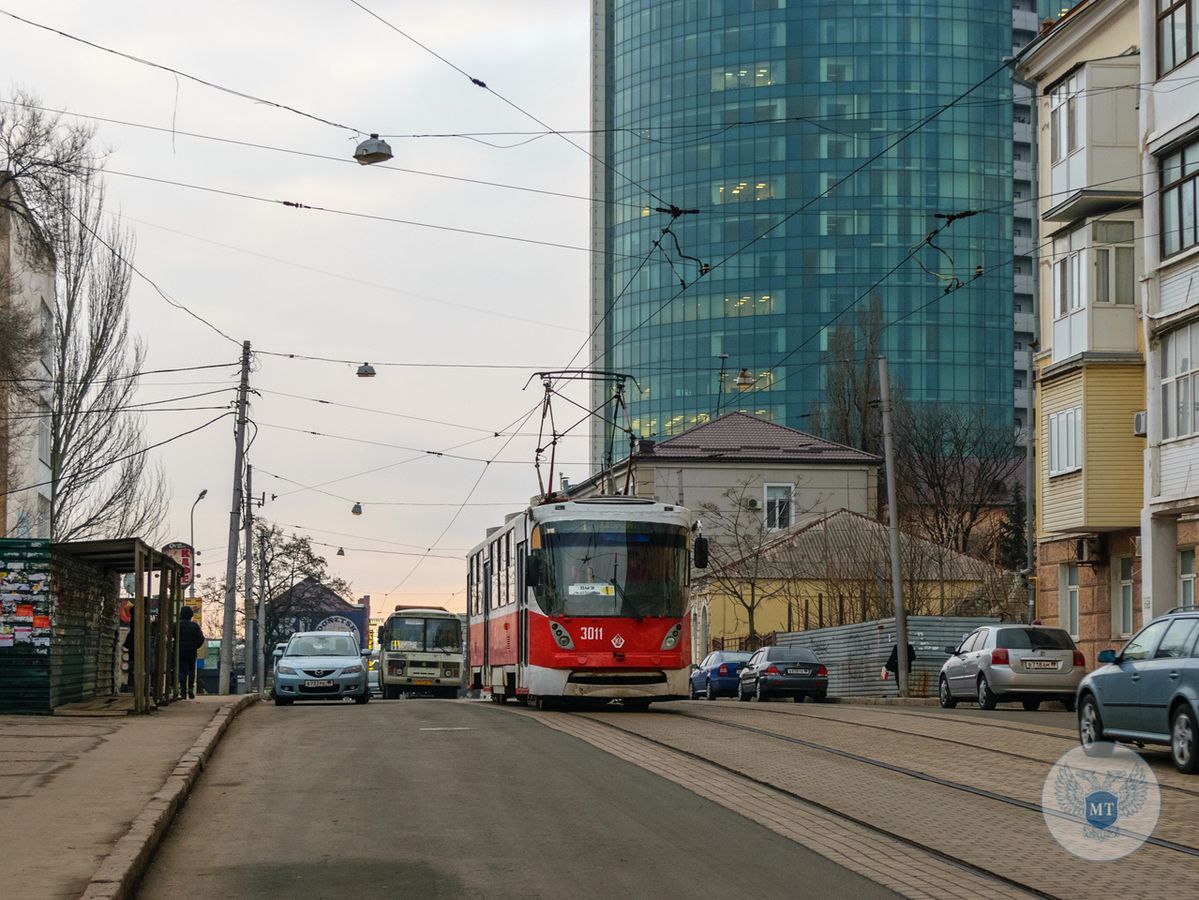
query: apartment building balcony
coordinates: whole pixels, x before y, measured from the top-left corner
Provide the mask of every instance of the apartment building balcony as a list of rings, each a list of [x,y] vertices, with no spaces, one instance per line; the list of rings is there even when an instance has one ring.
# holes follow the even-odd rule
[[[1033,335],[1035,328],[1035,317],[1033,313],[1029,312],[1016,312],[1014,315],[1014,332]],[[1017,359],[1026,353],[1023,351],[1017,351]]]
[[[1136,86],[1139,76],[1139,59],[1134,56],[1088,62],[1049,94],[1050,169],[1049,190],[1042,202],[1042,219],[1066,222],[1111,211],[1137,201],[1141,197],[1139,133]]]
[[[1145,367],[1137,354],[1112,354],[1089,362],[1086,358],[1058,373],[1052,365],[1042,370],[1039,383],[1037,440],[1040,534],[1108,532],[1139,527],[1142,502],[1142,459],[1146,441],[1133,433],[1134,413],[1144,409]]]

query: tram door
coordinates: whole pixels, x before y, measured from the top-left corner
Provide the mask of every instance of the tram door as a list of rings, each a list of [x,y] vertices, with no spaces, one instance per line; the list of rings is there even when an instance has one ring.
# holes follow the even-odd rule
[[[517,629],[517,688],[526,687],[524,673],[528,663],[528,640],[527,591],[525,580],[526,542],[519,542],[516,549]]]
[[[485,687],[491,684],[490,637],[490,616],[493,594],[493,582],[492,577],[493,563],[490,558],[484,564],[482,582],[482,612],[483,622],[482,627],[483,639],[482,682]]]

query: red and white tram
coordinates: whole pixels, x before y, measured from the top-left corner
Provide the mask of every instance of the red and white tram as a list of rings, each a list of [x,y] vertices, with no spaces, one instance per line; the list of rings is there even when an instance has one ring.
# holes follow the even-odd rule
[[[544,705],[620,700],[627,706],[647,707],[652,701],[687,698],[690,669],[690,640],[687,614],[693,517],[687,508],[633,497],[596,497],[591,499],[550,501],[507,516],[503,527],[493,528],[468,556],[469,684],[500,702],[512,699]],[[694,537],[696,567],[706,566],[706,540]]]

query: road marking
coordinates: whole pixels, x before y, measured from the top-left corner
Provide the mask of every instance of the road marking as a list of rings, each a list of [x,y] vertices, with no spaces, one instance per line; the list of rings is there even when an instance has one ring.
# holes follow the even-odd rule
[[[474,730],[470,727],[450,727],[422,727],[418,729],[421,731],[463,731]]]

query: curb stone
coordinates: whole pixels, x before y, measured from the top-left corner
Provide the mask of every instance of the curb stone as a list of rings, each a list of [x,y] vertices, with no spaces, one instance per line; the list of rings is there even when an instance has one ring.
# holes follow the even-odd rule
[[[259,699],[257,694],[248,694],[220,708],[189,750],[184,753],[157,793],[152,796],[126,831],[100,863],[82,896],[82,900],[124,900],[132,895],[151,858],[186,800],[201,771],[206,765],[215,747],[233,719],[244,709]]]

